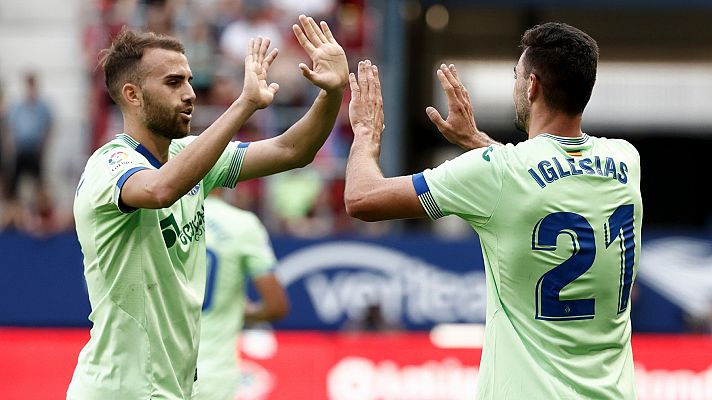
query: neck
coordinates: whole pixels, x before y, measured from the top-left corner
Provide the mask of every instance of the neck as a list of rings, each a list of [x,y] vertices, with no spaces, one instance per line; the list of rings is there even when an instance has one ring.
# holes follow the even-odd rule
[[[547,109],[540,109],[536,110],[532,108],[528,133],[529,139],[544,133],[565,137],[578,137],[582,136],[581,123],[581,115],[572,116],[559,112],[551,111]]]
[[[143,145],[162,165],[168,161],[168,152],[171,141],[170,139],[154,134],[142,124],[135,120],[124,116],[124,132]]]

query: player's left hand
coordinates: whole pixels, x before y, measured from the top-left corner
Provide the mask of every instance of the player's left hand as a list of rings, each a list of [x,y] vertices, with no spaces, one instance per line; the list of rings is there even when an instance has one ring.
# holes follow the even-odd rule
[[[313,18],[300,15],[299,19],[301,26],[294,24],[292,28],[297,39],[311,59],[313,64],[311,70],[305,63],[300,63],[299,67],[305,77],[315,85],[327,91],[342,90],[348,80],[348,64],[344,50],[335,39],[326,22],[322,21],[318,26]]]
[[[377,67],[371,64],[370,60],[359,61],[358,68],[358,79],[353,73],[349,74],[349,81],[351,92],[351,99],[349,105],[349,117],[354,134],[364,133],[374,135],[376,140],[380,141],[380,136],[385,127],[384,122],[384,115],[380,81]]]

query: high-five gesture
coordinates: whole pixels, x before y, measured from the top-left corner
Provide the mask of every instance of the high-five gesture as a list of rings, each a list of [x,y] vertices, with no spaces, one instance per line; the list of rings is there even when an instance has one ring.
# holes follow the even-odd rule
[[[446,121],[442,118],[441,114],[432,106],[426,108],[426,112],[429,118],[448,141],[466,150],[488,146],[496,142],[484,133],[478,130],[475,122],[472,105],[468,92],[458,77],[454,64],[447,66],[443,63],[436,72],[438,78],[447,98],[448,104],[448,115]]]
[[[349,73],[345,52],[335,39],[326,22],[322,21],[319,26],[313,18],[299,15],[300,26],[296,24],[292,26],[295,36],[313,62],[311,70],[305,63],[300,63],[299,67],[305,77],[315,85],[327,91],[341,90],[347,82]]]
[[[349,116],[354,135],[363,134],[375,135],[374,139],[380,141],[380,135],[385,127],[384,122],[384,115],[380,81],[377,67],[371,64],[370,60],[359,61],[358,68],[358,78],[352,72],[349,76],[349,81],[351,92],[351,100],[349,106]]]
[[[278,53],[278,49],[273,49],[268,55],[267,52],[270,42],[269,38],[262,38],[261,36],[256,39],[252,38],[249,42],[245,59],[245,73],[243,90],[241,96],[258,109],[265,108],[271,104],[280,86],[276,83],[267,84],[267,72]]]

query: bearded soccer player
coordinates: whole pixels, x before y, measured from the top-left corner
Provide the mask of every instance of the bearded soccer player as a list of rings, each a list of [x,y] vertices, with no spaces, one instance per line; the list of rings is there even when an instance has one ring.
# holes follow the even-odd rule
[[[385,178],[378,167],[384,119],[378,71],[368,60],[359,64],[358,77],[350,75],[352,98],[349,111],[354,137],[347,167],[345,198],[348,214],[367,221],[402,218],[457,216],[468,222],[480,238],[487,281],[486,330],[477,391],[479,399],[495,400],[518,399],[636,399],[631,341],[630,292],[639,263],[642,216],[639,153],[625,140],[596,137],[581,131],[582,114],[592,92],[596,76],[598,45],[588,34],[564,23],[546,23],[527,30],[522,37],[522,52],[515,69],[514,101],[516,110],[516,126],[528,134],[528,139],[518,144],[500,145],[476,127],[469,96],[458,78],[454,65],[440,67],[436,73],[447,97],[449,114],[445,121],[432,106],[425,111],[447,139],[469,151],[462,155],[416,175]]]
[[[321,89],[312,106],[303,117],[281,135],[251,143],[230,142],[232,137],[255,111],[270,105],[279,85],[267,83],[267,72],[277,54],[276,49],[268,53],[269,39],[251,39],[245,61],[245,78],[242,94],[213,124],[198,136],[188,136],[195,97],[191,84],[192,75],[182,44],[172,37],[124,30],[104,53],[102,60],[108,91],[123,113],[124,131],[90,156],[76,191],[74,212],[78,237],[84,257],[85,274],[92,311],[89,318],[93,323],[90,340],[82,350],[67,395],[67,399],[192,399],[199,373],[196,369],[201,316],[206,274],[204,197],[216,186],[234,187],[237,181],[263,176],[308,165],[331,131],[338,113],[348,75],[347,59],[324,21],[319,25],[311,18],[302,15],[293,27],[294,35],[312,60],[313,66],[299,65],[303,75]]]

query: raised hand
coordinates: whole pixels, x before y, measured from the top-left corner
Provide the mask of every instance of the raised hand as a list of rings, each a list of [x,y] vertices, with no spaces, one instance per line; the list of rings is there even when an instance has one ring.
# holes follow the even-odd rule
[[[466,150],[487,146],[496,142],[478,129],[475,122],[472,105],[468,92],[457,76],[457,72],[453,63],[448,66],[442,64],[436,73],[442,87],[446,95],[448,103],[448,113],[447,120],[443,119],[440,113],[432,106],[426,107],[426,114],[448,141]]]
[[[337,43],[326,22],[322,21],[318,26],[313,18],[299,15],[300,26],[296,24],[292,26],[295,36],[310,58],[313,64],[311,70],[305,63],[300,63],[299,67],[305,77],[318,87],[327,91],[341,90],[348,80],[348,65],[345,53],[341,46]]]
[[[261,36],[256,39],[252,38],[248,45],[247,54],[245,58],[245,73],[243,90],[240,96],[259,110],[271,104],[280,86],[276,83],[267,84],[267,72],[278,53],[278,49],[273,49],[268,55],[267,52],[270,42],[269,38],[262,38]]]
[[[371,64],[370,60],[359,61],[358,68],[358,79],[353,73],[349,74],[349,81],[351,92],[351,99],[349,105],[349,116],[352,128],[355,135],[362,134],[368,134],[373,135],[376,140],[380,141],[380,136],[385,127],[383,105],[381,90],[377,67]]]

